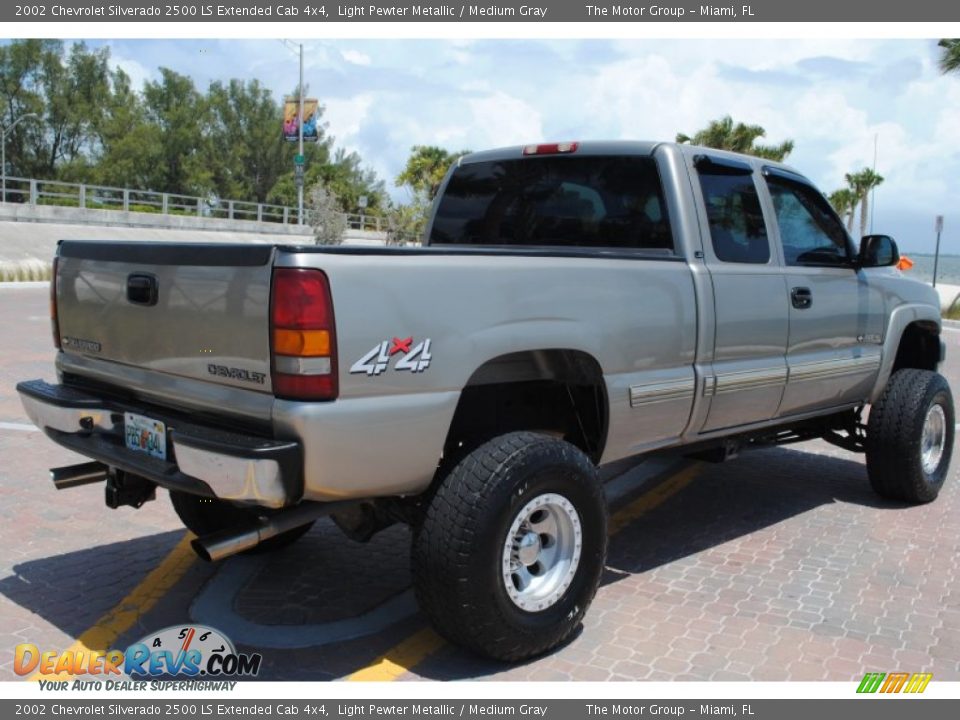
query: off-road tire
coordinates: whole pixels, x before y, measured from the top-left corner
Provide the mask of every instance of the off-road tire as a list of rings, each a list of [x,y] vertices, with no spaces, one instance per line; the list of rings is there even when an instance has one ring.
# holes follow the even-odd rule
[[[247,525],[256,520],[262,511],[239,507],[217,499],[206,498],[184,492],[170,491],[170,497],[173,508],[187,529],[199,537],[233,527]],[[313,522],[294,528],[271,538],[241,554],[258,554],[278,550],[291,544],[308,532],[312,526]]]
[[[580,623],[595,594],[605,562],[607,543],[607,506],[595,466],[579,449],[561,440],[530,432],[514,432],[492,439],[465,456],[442,480],[414,537],[412,552],[414,584],[419,604],[438,632],[450,641],[489,658],[504,661],[517,661],[545,653],[565,641]],[[525,510],[544,499],[555,499],[579,524],[576,534],[579,552],[579,560],[568,562],[564,582],[557,584],[546,609],[525,610],[509,595],[504,574],[507,535]]]
[[[901,369],[891,376],[881,397],[871,408],[868,421],[866,443],[866,461],[869,480],[875,492],[885,498],[913,503],[927,503],[936,498],[947,476],[953,446],[955,423],[953,400],[948,383],[939,373],[915,369]],[[941,412],[944,429],[942,452],[935,466],[925,469],[923,459],[924,426],[930,412]],[[932,410],[939,405],[940,411]]]

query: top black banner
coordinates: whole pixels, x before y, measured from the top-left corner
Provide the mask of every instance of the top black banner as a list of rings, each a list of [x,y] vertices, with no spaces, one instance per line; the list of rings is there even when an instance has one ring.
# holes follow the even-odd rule
[[[513,3],[412,2],[408,0],[367,0],[356,2],[313,0],[224,0],[220,2],[196,2],[185,0],[172,4],[142,0],[29,0],[25,2],[0,6],[0,21],[5,23],[24,22],[284,22],[319,24],[333,22],[617,22],[674,23],[705,22],[715,23],[762,22],[950,22],[960,20],[960,3],[940,0],[864,0],[840,2],[836,0],[749,0],[749,4],[712,4],[665,1],[661,3],[600,0],[585,2],[578,0],[532,0],[530,4]]]

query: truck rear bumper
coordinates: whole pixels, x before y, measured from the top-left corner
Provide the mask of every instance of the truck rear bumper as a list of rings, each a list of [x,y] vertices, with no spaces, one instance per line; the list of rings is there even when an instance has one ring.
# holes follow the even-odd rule
[[[176,417],[158,408],[120,400],[107,399],[70,386],[49,384],[39,380],[18,383],[17,389],[24,407],[32,422],[58,444],[112,467],[144,477],[167,489],[271,508],[279,508],[299,501],[303,494],[302,451],[299,443],[228,431]],[[166,460],[127,448],[124,437],[125,412],[132,412],[164,423],[166,431]]]

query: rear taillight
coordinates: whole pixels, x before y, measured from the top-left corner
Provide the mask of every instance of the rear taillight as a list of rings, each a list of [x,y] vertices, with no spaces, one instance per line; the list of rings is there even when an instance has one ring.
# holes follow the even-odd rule
[[[53,343],[58,350],[61,349],[61,341],[60,337],[57,304],[57,280],[58,258],[53,259],[50,283],[50,296],[49,300],[51,324]]]
[[[272,381],[274,394],[279,398],[309,400],[334,400],[338,394],[335,329],[332,301],[327,277],[322,271],[313,269],[277,268],[273,274],[271,313]]]

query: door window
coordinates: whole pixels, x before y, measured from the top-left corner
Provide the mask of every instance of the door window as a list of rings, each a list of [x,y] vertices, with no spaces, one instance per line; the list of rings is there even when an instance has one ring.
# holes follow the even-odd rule
[[[786,263],[790,265],[846,265],[851,257],[847,232],[827,201],[816,189],[809,185],[773,175],[766,178],[774,206]]]

